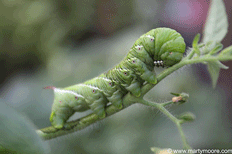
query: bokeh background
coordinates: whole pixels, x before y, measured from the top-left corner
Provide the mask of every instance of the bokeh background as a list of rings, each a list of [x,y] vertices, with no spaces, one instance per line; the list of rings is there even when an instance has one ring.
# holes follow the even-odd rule
[[[53,99],[53,92],[49,90],[44,90],[43,87],[51,85],[58,87],[64,87],[82,82],[98,75],[116,65],[128,52],[133,43],[143,34],[152,29],[159,27],[169,27],[175,29],[182,34],[189,48],[196,33],[202,33],[210,1],[206,0],[147,0],[143,1],[135,0],[80,0],[76,1],[68,0],[64,1],[58,0],[32,0],[0,0],[0,69],[1,73],[0,80],[0,86],[1,90],[0,97],[3,102],[29,117],[38,129],[50,126],[49,118]],[[221,70],[216,90],[212,88],[211,81],[205,65],[198,64],[184,67],[168,77],[151,90],[146,96],[147,99],[157,102],[163,102],[171,99],[170,92],[185,92],[191,94],[188,103],[180,106],[173,106],[168,109],[175,115],[191,110],[196,116],[196,120],[191,123],[184,124],[183,129],[191,146],[195,149],[231,149],[232,127],[232,98],[231,94],[232,88],[232,62],[225,62],[224,64],[231,67],[227,70]],[[91,153],[110,153],[114,154],[123,153],[151,153],[150,147],[181,149],[182,145],[179,133],[176,127],[170,120],[153,108],[136,104],[110,117],[79,132],[64,136],[57,139],[46,141],[51,147],[53,153],[80,153],[84,154]],[[232,44],[232,26],[231,22],[232,0],[224,0],[230,25],[227,36],[222,42],[225,48]],[[73,120],[88,113],[76,113],[72,118]],[[163,69],[157,69],[158,74]]]

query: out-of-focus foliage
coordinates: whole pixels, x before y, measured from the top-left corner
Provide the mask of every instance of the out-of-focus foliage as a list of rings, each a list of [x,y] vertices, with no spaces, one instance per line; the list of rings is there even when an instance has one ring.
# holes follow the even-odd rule
[[[204,36],[203,41],[204,43],[211,42],[213,41],[214,49],[208,54],[211,55],[216,55],[223,47],[224,46],[218,42],[220,42],[224,39],[228,31],[228,25],[229,25],[225,6],[223,1],[221,0],[212,0],[210,6],[206,23],[204,29]],[[219,75],[220,68],[221,69],[226,69],[230,68],[226,66],[219,61],[215,61],[213,62],[208,62],[207,67],[208,70],[210,74],[213,86],[215,89]]]
[[[51,112],[51,107],[53,99],[53,92],[48,90],[41,89],[48,85],[54,85],[58,87],[63,87],[82,82],[95,76],[110,68],[121,60],[127,52],[126,50],[130,47],[141,33],[137,28],[122,32],[116,36],[106,40],[95,40],[92,45],[79,48],[80,52],[72,52],[68,54],[57,57],[61,62],[53,72],[51,68],[48,74],[41,72],[37,76],[29,77],[22,74],[12,82],[6,85],[4,92],[1,96],[10,101],[12,106],[16,107],[19,111],[23,112],[29,116],[38,127],[42,128],[51,125],[49,121],[49,116]],[[172,148],[181,148],[181,140],[176,126],[168,119],[155,109],[136,104],[82,131],[61,137],[56,139],[45,141],[50,145],[53,153],[60,152],[60,149],[68,153],[72,153],[79,152],[84,154],[91,153],[151,153],[150,148],[155,145],[164,148],[168,145]],[[146,95],[146,99],[158,102],[164,102],[172,98],[171,92],[187,92],[190,94],[189,101],[184,104],[170,107],[170,111],[176,116],[185,111],[190,111],[196,115],[196,120],[191,123],[187,123],[183,125],[184,131],[191,146],[195,148],[229,148],[232,135],[226,109],[223,102],[226,102],[224,89],[218,88],[214,91],[211,86],[198,80],[192,70],[190,65],[169,76],[155,87]],[[84,114],[78,113],[71,118],[76,119]],[[110,51],[103,47],[107,44]],[[94,56],[96,50],[101,52]],[[81,52],[88,50],[90,53]],[[161,69],[157,69],[157,74]]]
[[[156,1],[152,0],[143,1],[118,1],[114,0],[92,1],[32,1],[20,0],[16,1],[6,0],[1,0],[0,9],[1,16],[0,21],[0,62],[4,76],[20,68],[23,72],[15,73],[1,89],[0,97],[17,110],[25,114],[40,128],[50,126],[49,118],[53,97],[53,92],[42,88],[49,85],[64,87],[82,82],[96,76],[117,64],[128,52],[130,48],[138,37],[149,30],[160,26],[164,26],[176,29],[185,36],[185,41],[190,47],[194,35],[200,31],[207,12],[207,1],[198,0],[194,1],[188,0],[183,1],[173,0]],[[53,153],[68,153],[152,153],[150,147],[157,146],[165,149],[168,144],[171,148],[181,148],[181,140],[176,126],[164,116],[154,109],[137,105],[133,105],[127,109],[92,126],[85,130],[45,142],[50,145]],[[192,66],[187,66],[168,77],[151,90],[146,96],[147,99],[158,102],[164,102],[171,99],[170,92],[185,92],[190,94],[189,102],[170,108],[170,112],[176,115],[185,111],[190,111],[196,115],[196,120],[192,123],[187,123],[182,126],[190,144],[194,148],[226,149],[231,147],[231,138],[232,138],[230,113],[231,104],[230,100],[231,90],[228,90],[231,76],[227,75],[231,70],[220,74],[219,79],[222,86],[218,85],[214,91],[210,85],[210,80],[205,73],[206,67],[200,65],[196,65],[198,72],[194,71]],[[24,68],[30,68],[44,64],[47,69],[39,69],[33,76]],[[27,15],[28,6],[34,6],[31,13]],[[231,38],[227,37],[226,44],[231,44]],[[226,6],[230,7],[230,0],[225,0]],[[72,119],[82,116],[82,114],[75,114]],[[80,16],[71,12],[77,12],[80,7]],[[110,37],[98,37],[112,34],[120,29]],[[113,9],[117,6],[121,6],[125,9]],[[63,48],[57,45],[63,41]],[[111,5],[118,2],[122,5]],[[157,75],[161,69],[156,69]],[[28,23],[23,25],[22,21]],[[125,26],[131,24],[131,27]]]
[[[5,72],[0,79],[1,84],[5,79],[7,77],[15,72],[35,70],[41,66],[46,66],[48,60],[55,54],[61,51],[60,44],[67,46],[68,44],[72,45],[91,36],[91,34],[98,33],[105,35],[107,35],[116,30],[126,25],[129,25],[133,19],[132,17],[133,13],[133,0],[130,0],[126,2],[122,1],[106,0],[97,1],[91,0],[72,1],[72,0],[63,1],[59,0],[40,1],[18,0],[20,1],[2,0],[0,2],[0,65],[3,66],[0,71]]]
[[[0,81],[3,82],[5,78],[15,72],[22,71],[28,71],[36,68],[42,64],[44,65],[53,51],[56,50],[57,42],[64,32],[61,27],[56,18],[52,15],[54,12],[54,7],[50,1],[34,1],[22,0],[18,1],[2,0],[0,3],[0,12],[1,16],[0,21],[0,38],[1,42],[0,49],[0,57],[1,71],[5,72]]]
[[[1,99],[0,106],[0,135],[1,133],[0,140],[0,152],[11,153],[11,152],[27,154],[35,153],[42,154],[47,154],[51,151],[50,150],[49,146],[43,142],[41,138],[37,135],[35,131],[36,129],[29,119],[28,119],[21,114],[17,112],[13,109],[4,104]],[[4,149],[1,148],[4,147]]]
[[[207,19],[206,24],[204,28],[204,35],[203,42],[205,43],[209,41],[216,41],[221,42],[227,33],[228,31],[228,20],[227,18],[225,6],[223,1],[221,0],[212,0],[211,3],[210,8]]]

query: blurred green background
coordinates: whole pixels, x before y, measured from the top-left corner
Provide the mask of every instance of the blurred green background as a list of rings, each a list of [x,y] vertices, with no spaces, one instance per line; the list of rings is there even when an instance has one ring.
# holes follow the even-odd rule
[[[49,118],[53,101],[53,92],[42,88],[46,86],[66,87],[94,77],[109,69],[121,61],[135,41],[143,34],[152,29],[159,27],[169,27],[175,29],[182,34],[185,39],[187,46],[191,46],[192,39],[197,33],[201,33],[206,18],[210,0],[147,0],[143,1],[135,0],[100,0],[96,1],[92,0],[67,1],[55,0],[44,1],[14,0],[0,0],[0,68],[2,73],[0,78],[1,98],[5,103],[29,117],[38,129],[50,126]],[[147,99],[158,102],[163,102],[171,99],[170,92],[185,92],[190,94],[189,102],[183,105],[170,107],[169,111],[176,115],[186,111],[192,111],[196,116],[196,120],[191,123],[184,124],[183,129],[191,146],[195,149],[231,149],[232,127],[232,98],[231,94],[232,88],[232,62],[223,63],[231,68],[227,70],[221,70],[217,88],[213,89],[211,85],[211,80],[205,66],[200,64],[185,67],[172,74],[156,86],[146,95]],[[107,153],[117,154],[126,153],[151,153],[150,147],[170,148],[177,149],[182,147],[180,136],[176,127],[171,121],[155,109],[136,104],[82,131],[51,140],[46,141],[51,147],[53,153],[98,153],[102,154]],[[232,27],[230,23],[228,33],[223,42],[225,48],[232,44]],[[225,0],[228,17],[231,23],[232,0]],[[77,113],[70,119],[75,119],[88,113]],[[157,69],[157,73],[163,70]]]

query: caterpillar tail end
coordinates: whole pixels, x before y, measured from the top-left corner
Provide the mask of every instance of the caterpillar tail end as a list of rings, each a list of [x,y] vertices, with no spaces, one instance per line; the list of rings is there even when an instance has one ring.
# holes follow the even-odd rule
[[[56,118],[55,113],[53,110],[50,117],[50,121],[53,127],[57,129],[59,129],[63,128],[64,124],[64,121],[62,119]]]
[[[50,116],[50,122],[54,121],[53,120],[53,118],[55,114],[52,110],[52,112]]]

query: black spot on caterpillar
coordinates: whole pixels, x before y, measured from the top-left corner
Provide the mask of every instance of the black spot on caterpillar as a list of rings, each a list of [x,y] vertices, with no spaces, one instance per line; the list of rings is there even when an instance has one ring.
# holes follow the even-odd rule
[[[183,37],[179,33],[172,29],[168,28],[156,28],[141,36],[134,44],[125,58],[120,63],[110,70],[104,73],[99,76],[80,84],[74,85],[66,88],[46,87],[46,89],[54,89],[54,101],[50,118],[51,123],[54,127],[59,129],[62,128],[71,115],[72,115],[76,112],[81,112],[90,109],[101,118],[106,117],[105,108],[108,102],[110,102],[116,107],[120,109],[123,107],[122,98],[129,92],[136,97],[141,96],[141,88],[144,82],[154,84],[158,83],[154,69],[154,66],[168,67],[177,63],[182,59],[186,46]]]

